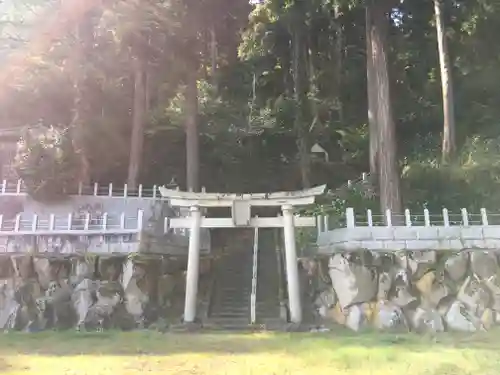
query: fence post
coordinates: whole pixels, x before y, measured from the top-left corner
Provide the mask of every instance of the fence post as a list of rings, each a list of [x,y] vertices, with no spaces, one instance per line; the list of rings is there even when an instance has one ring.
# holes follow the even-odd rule
[[[33,232],[36,232],[37,231],[38,223],[38,218],[37,214],[35,214],[33,215],[32,224],[32,228],[31,228]]]
[[[111,197],[113,196],[113,185],[114,184],[110,183],[108,189],[108,196]]]
[[[90,218],[90,213],[88,212],[85,213],[84,230],[88,231],[89,230]]]
[[[386,217],[386,226],[388,227],[392,227],[392,213],[390,209],[386,209],[385,215]]]
[[[54,231],[55,227],[55,216],[54,214],[50,214],[49,219],[49,229],[50,231]]]
[[[466,208],[462,208],[461,211],[462,216],[463,226],[469,226],[469,222],[468,213]]]
[[[138,210],[138,220],[137,227],[138,231],[142,231],[143,229],[143,223],[144,211],[142,210]]]
[[[356,226],[355,219],[354,209],[349,207],[350,208],[346,208],[346,227],[349,228],[353,228]]]
[[[98,194],[98,183],[96,183],[98,182],[94,183],[94,196],[97,196]]]
[[[20,228],[21,215],[19,214],[17,214],[15,218],[15,222],[14,229],[15,232],[19,232]]]
[[[369,227],[373,227],[373,218],[372,211],[371,209],[367,209],[367,222]]]
[[[4,179],[2,183],[2,194],[5,194],[6,192],[7,184],[7,180]]]
[[[445,227],[449,227],[450,226],[449,217],[449,213],[447,208],[443,208],[442,212],[443,216],[443,223]]]
[[[488,226],[489,224],[487,214],[487,212],[485,208],[481,208],[481,212],[482,224],[484,226]]]
[[[424,225],[427,227],[431,226],[430,225],[430,218],[429,211],[426,207],[426,209],[424,209]]]
[[[107,229],[108,214],[106,211],[104,214],[103,212],[102,219],[102,228],[105,232]]]
[[[16,190],[16,194],[20,194],[21,192],[21,188],[22,180],[20,179],[17,180]]]
[[[407,227],[411,227],[412,225],[411,218],[411,214],[409,209],[405,209],[405,222]]]

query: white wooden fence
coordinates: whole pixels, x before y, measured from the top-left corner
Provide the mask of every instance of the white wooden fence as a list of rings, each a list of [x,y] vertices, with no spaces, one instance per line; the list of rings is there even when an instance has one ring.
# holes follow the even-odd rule
[[[431,215],[427,209],[423,210],[422,214],[413,214],[407,209],[403,215],[393,215],[389,209],[382,215],[373,215],[372,210],[367,210],[365,215],[355,215],[353,208],[347,208],[345,215],[345,222],[335,228],[328,226],[333,223],[325,216],[319,216],[317,220],[318,232],[317,243],[320,253],[329,254],[338,251],[354,251],[359,250],[382,251],[411,251],[444,250],[458,251],[467,250],[500,250],[500,215],[487,213],[486,209],[481,209],[479,214],[470,214],[465,208],[461,209],[459,214],[452,215],[445,207],[439,215]]]
[[[72,214],[64,215],[57,215],[53,214],[40,216],[36,214],[19,214],[10,219],[5,219],[4,215],[0,215],[0,236],[31,236],[36,235],[40,236],[45,235],[51,236],[68,235],[78,236],[93,235],[114,235],[133,234],[140,233],[144,227],[144,214],[142,210],[138,210],[137,216],[128,216],[124,213],[118,215],[113,213],[104,213],[100,215],[93,216],[88,212],[83,217]],[[164,225],[164,231],[168,231],[168,225]]]
[[[356,214],[353,208],[347,208],[345,214],[345,219],[339,227],[338,222],[333,220],[331,215],[316,215],[316,226],[319,234],[325,232],[336,229],[344,228],[367,227],[378,227],[383,226],[387,227],[400,226],[412,227],[419,226],[427,227],[432,226],[462,226],[467,227],[473,225],[490,225],[490,217],[495,221],[500,221],[500,214],[488,214],[486,208],[481,208],[479,214],[475,213],[470,213],[466,208],[462,208],[459,213],[450,213],[447,208],[443,208],[440,214],[431,214],[427,208],[418,213],[412,212],[408,209],[404,209],[404,214],[395,214],[388,210],[382,215],[373,214],[372,209],[367,209],[365,214]]]
[[[72,191],[68,191],[68,194],[82,196],[100,196],[126,198],[141,198],[162,199],[157,185],[153,185],[153,187],[145,187],[141,184],[137,189],[129,189],[127,184],[122,185],[112,184],[101,184],[95,183],[92,185],[84,185],[81,183]],[[13,181],[3,180],[0,186],[0,195],[25,195],[27,190],[22,180]]]

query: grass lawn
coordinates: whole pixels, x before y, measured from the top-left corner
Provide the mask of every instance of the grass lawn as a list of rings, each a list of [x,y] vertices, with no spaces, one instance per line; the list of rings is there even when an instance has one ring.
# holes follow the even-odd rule
[[[56,375],[60,374],[83,375],[189,374],[228,374],[235,375],[254,374],[263,375],[267,374],[362,375],[463,375],[467,374],[490,375],[500,375],[500,331],[465,336],[449,334],[433,338],[413,335],[395,335],[371,333],[355,334],[342,331],[334,333],[310,334],[263,333],[236,334],[230,333],[168,334],[150,332],[61,333],[47,332],[35,334],[12,333],[0,335],[0,374],[12,375],[19,374]]]

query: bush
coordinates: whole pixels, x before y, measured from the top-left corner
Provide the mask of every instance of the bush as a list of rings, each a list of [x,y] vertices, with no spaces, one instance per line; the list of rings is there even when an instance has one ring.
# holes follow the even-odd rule
[[[37,200],[57,200],[64,199],[67,195],[70,188],[74,187],[77,179],[79,167],[79,160],[67,131],[62,131],[51,126],[52,127],[40,127],[26,130],[17,145],[17,153],[14,162],[14,167],[18,175],[23,181],[27,189],[28,194]]]
[[[440,211],[444,207],[450,210],[457,211],[461,208],[466,208],[472,212],[478,213],[481,207],[485,207],[492,211],[500,211],[500,160],[498,156],[500,152],[500,139],[483,139],[475,136],[467,141],[458,156],[456,161],[444,165],[435,160],[415,161],[406,165],[403,171],[402,181],[405,206],[412,209],[421,210],[425,207],[432,212]]]

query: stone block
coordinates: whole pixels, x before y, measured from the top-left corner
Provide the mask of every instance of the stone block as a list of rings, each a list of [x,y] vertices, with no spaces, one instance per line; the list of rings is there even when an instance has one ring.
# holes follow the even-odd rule
[[[348,229],[348,236],[349,240],[360,241],[365,241],[372,240],[373,238],[373,227],[355,227],[357,228]]]
[[[486,247],[486,241],[482,239],[465,239],[461,242],[463,243],[463,248],[466,249],[485,249]]]
[[[462,239],[467,240],[483,240],[483,228],[480,226],[470,226],[472,227],[461,228],[460,234]]]
[[[486,249],[499,250],[500,250],[500,239],[493,239],[489,238],[484,240],[485,246]]]
[[[450,250],[463,250],[464,248],[463,241],[459,239],[451,239],[450,241],[449,239],[450,246]]]
[[[394,240],[394,227],[372,227],[372,236],[373,240],[380,241],[390,240]]]
[[[461,227],[439,227],[438,230],[438,236],[440,239],[451,240],[457,239],[461,238]]]
[[[418,238],[418,232],[419,228],[413,227],[395,227],[394,230],[394,238],[396,241],[417,240]]]
[[[483,237],[486,239],[500,239],[500,226],[498,225],[490,225],[492,226],[487,226],[483,227]]]
[[[448,239],[439,239],[438,242],[438,250],[450,250],[452,249],[451,245],[451,241]]]
[[[439,238],[438,229],[437,227],[418,227],[418,239],[421,240],[436,240]]]
[[[329,244],[346,242],[350,240],[350,236],[349,231],[346,227],[341,229],[337,229],[330,231],[322,233],[322,243]]]
[[[366,250],[383,250],[384,248],[384,241],[376,241],[372,240],[374,241],[361,241],[361,249]]]
[[[361,249],[361,241],[348,241],[344,242],[341,242],[330,245],[333,251],[331,252],[348,251],[356,251]]]
[[[348,228],[336,229],[332,231],[326,232],[325,231],[324,235],[330,235],[329,239],[330,243],[337,243],[342,242],[353,241],[372,240],[372,227],[356,227],[354,228]]]
[[[410,241],[406,241],[406,249],[411,251],[424,250],[436,250],[439,246],[439,241],[435,240],[408,240]]]
[[[393,241],[384,241],[384,249],[390,251],[398,251],[405,250],[406,248],[406,241],[399,240],[395,240]]]

